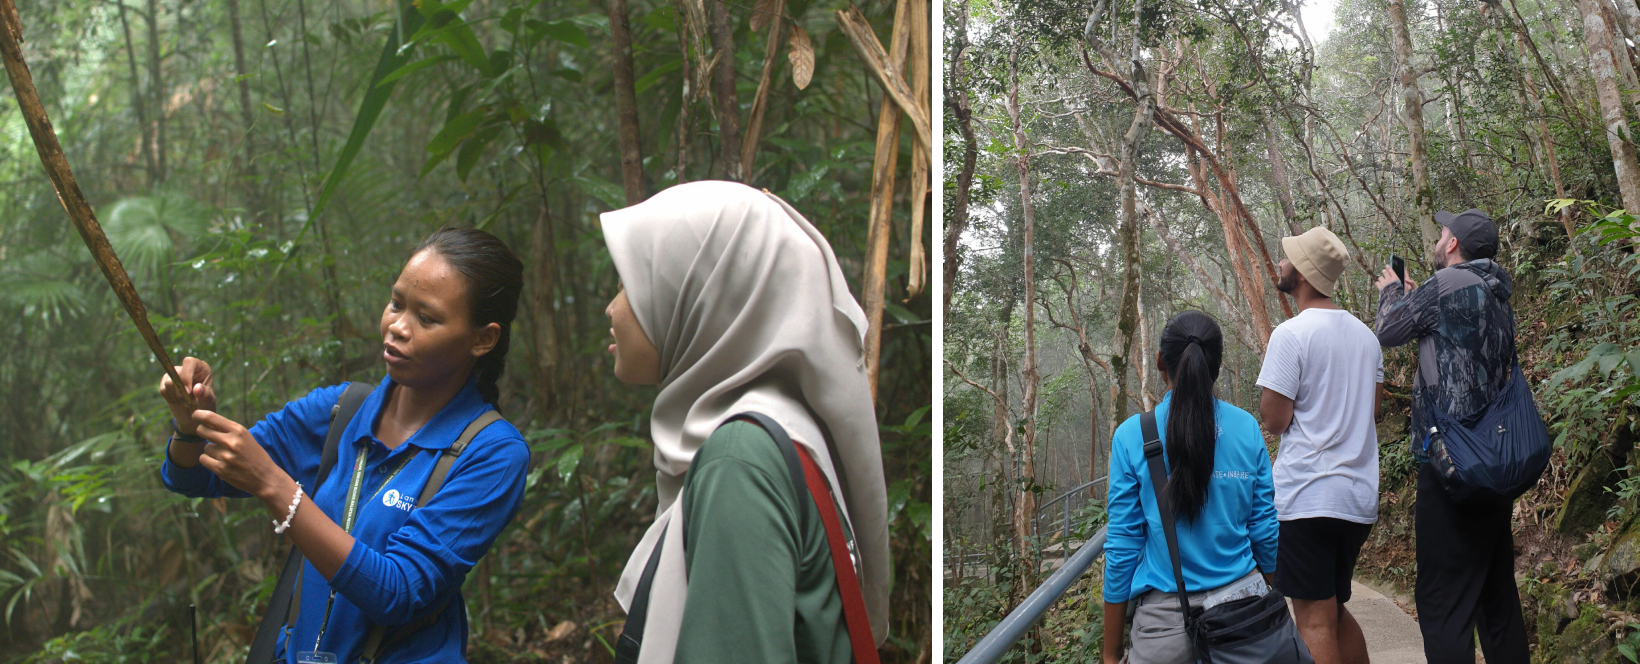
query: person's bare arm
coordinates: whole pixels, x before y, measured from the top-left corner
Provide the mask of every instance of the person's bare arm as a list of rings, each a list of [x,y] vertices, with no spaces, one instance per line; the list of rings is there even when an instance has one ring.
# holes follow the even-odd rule
[[[1262,392],[1259,407],[1261,425],[1264,430],[1274,436],[1281,436],[1289,427],[1293,418],[1294,401],[1280,393],[1268,388],[1261,388]]]
[[[1122,660],[1123,631],[1126,626],[1126,602],[1115,603],[1104,602],[1104,623],[1102,653],[1102,664],[1117,664]]]
[[[1382,383],[1375,384],[1374,413],[1374,420],[1376,421],[1382,418],[1382,403],[1385,390]]]

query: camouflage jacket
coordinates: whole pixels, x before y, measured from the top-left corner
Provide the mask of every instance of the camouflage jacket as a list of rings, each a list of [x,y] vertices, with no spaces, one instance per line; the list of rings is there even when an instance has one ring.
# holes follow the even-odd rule
[[[1431,418],[1426,406],[1429,400],[1466,425],[1471,425],[1510,378],[1512,367],[1516,360],[1514,315],[1509,301],[1513,288],[1508,274],[1491,259],[1478,259],[1443,269],[1409,293],[1402,284],[1392,284],[1381,291],[1375,330],[1380,343],[1384,348],[1399,346],[1417,338],[1419,367],[1415,381],[1412,413],[1413,451],[1422,451],[1423,433],[1428,431]]]

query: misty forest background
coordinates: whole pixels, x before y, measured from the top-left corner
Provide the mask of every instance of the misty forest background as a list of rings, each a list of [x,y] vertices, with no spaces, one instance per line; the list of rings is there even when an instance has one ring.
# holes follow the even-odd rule
[[[1219,397],[1255,413],[1262,351],[1272,328],[1292,315],[1293,301],[1272,288],[1281,237],[1323,224],[1343,238],[1353,257],[1334,299],[1371,326],[1378,302],[1373,283],[1393,252],[1407,258],[1411,277],[1428,278],[1434,210],[1480,208],[1497,219],[1503,244],[1497,261],[1512,274],[1520,358],[1557,444],[1552,466],[1516,507],[1516,565],[1536,661],[1635,661],[1640,639],[1640,486],[1634,428],[1640,387],[1639,260],[1636,255],[1640,185],[1634,128],[1640,117],[1640,7],[1632,0],[1339,0],[1330,35],[1307,33],[1299,2],[1287,0],[962,0],[945,3],[944,185],[946,194],[945,458],[945,658],[955,660],[1039,584],[1065,551],[1103,524],[1103,483],[1106,472],[1112,425],[1152,406],[1166,390],[1153,368],[1157,336],[1169,316],[1192,307],[1216,316],[1227,340]],[[1386,413],[1380,421],[1381,513],[1357,575],[1409,600],[1415,569],[1411,528],[1415,465],[1406,441],[1415,349],[1386,349]],[[1101,619],[1098,562],[1009,656],[1016,661],[1096,662]]]
[[[604,307],[617,285],[595,216],[683,181],[735,178],[786,197],[829,237],[859,297],[883,293],[878,411],[889,484],[894,571],[893,621],[885,662],[930,659],[931,296],[907,292],[922,279],[917,250],[932,234],[910,218],[927,205],[912,176],[929,166],[912,126],[885,97],[859,39],[885,43],[889,58],[927,57],[928,4],[821,0],[710,1],[359,0],[32,0],[19,3],[26,57],[76,175],[137,285],[174,358],[195,355],[213,363],[223,413],[246,424],[321,385],[383,379],[377,319],[408,249],[445,224],[482,227],[502,237],[526,261],[526,287],[502,388],[501,410],[528,438],[534,451],[524,506],[466,582],[472,662],[608,662],[624,616],[610,595],[619,571],[654,512],[653,470],[646,429],[654,389],[622,386],[611,375]],[[170,420],[156,389],[161,373],[70,225],[47,180],[8,85],[0,106],[0,394],[0,662],[190,662],[189,604],[196,606],[201,661],[240,662],[271,590],[285,546],[252,501],[190,500],[164,491],[157,475]],[[867,249],[872,218],[888,229],[877,271]],[[923,74],[918,93],[926,113],[929,67],[896,69]],[[869,23],[851,39],[842,10]]]

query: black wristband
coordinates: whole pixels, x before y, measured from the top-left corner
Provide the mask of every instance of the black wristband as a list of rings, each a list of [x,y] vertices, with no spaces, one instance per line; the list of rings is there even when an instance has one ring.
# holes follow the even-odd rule
[[[203,444],[209,442],[204,438],[194,434],[183,434],[177,426],[175,419],[172,420],[173,435],[171,439],[189,443]]]

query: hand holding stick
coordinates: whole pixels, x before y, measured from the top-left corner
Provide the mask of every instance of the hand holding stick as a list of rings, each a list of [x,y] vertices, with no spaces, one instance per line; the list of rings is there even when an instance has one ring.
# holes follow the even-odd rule
[[[20,20],[13,0],[0,0],[0,54],[39,156],[64,208],[126,311],[172,381],[177,385],[185,384],[178,376],[170,357],[147,318],[145,308],[131,280],[114,252],[91,207],[86,201],[75,180],[54,130],[41,103],[29,70],[22,57]],[[190,406],[194,405],[193,395],[185,391],[182,395]]]

